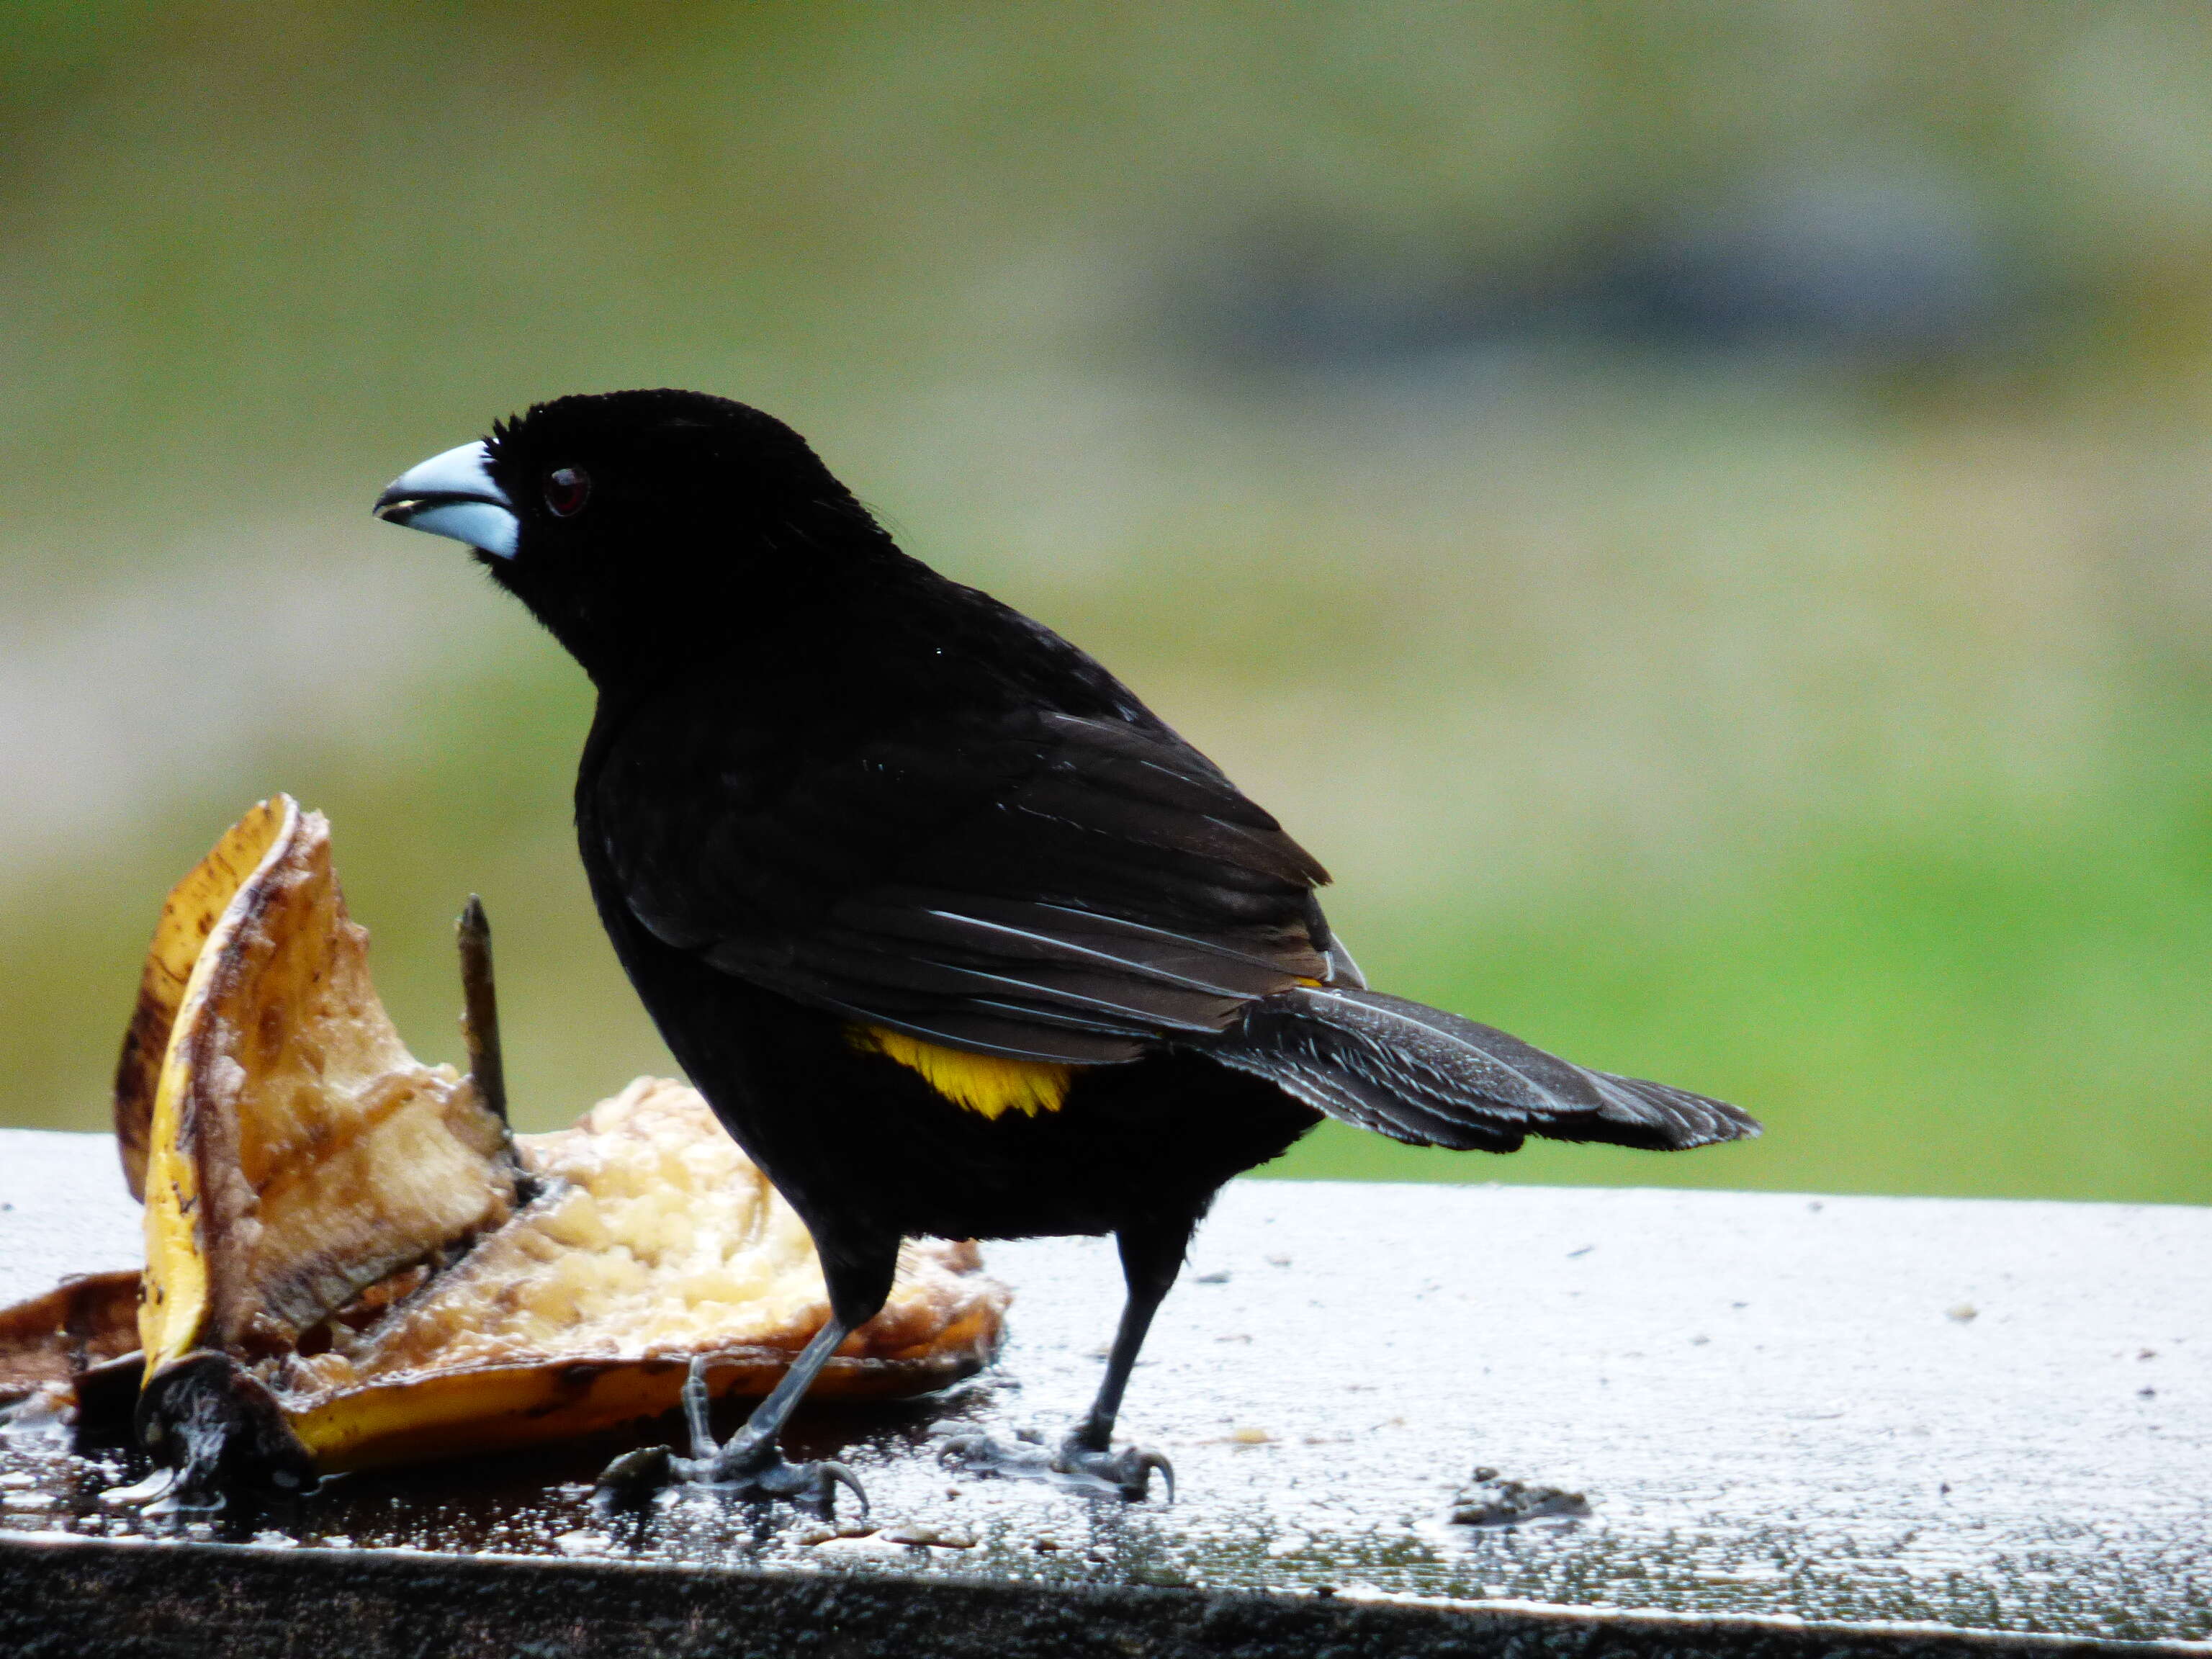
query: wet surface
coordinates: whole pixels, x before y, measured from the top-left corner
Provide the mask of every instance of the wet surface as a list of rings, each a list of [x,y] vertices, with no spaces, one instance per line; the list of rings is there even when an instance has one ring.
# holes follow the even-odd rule
[[[950,1433],[1060,1433],[1087,1401],[1119,1300],[1110,1245],[1073,1240],[987,1246],[989,1269],[1017,1287],[1006,1353],[982,1378],[923,1403],[802,1414],[793,1452],[851,1463],[873,1498],[875,1532],[848,1537],[811,1516],[689,1494],[620,1524],[594,1516],[587,1482],[624,1440],[334,1482],[285,1508],[188,1526],[150,1521],[100,1500],[137,1468],[20,1441],[0,1451],[0,1531],[330,1550],[570,1559],[1112,1586],[1170,1585],[1861,1622],[2125,1638],[2212,1639],[2212,1214],[2197,1209],[1742,1194],[1242,1182],[1225,1194],[1135,1373],[1123,1430],[1174,1460],[1179,1502],[1132,1504],[1054,1486],[948,1474],[934,1450]],[[131,1264],[137,1219],[103,1139],[0,1132],[0,1299],[32,1294],[60,1273]],[[1582,1495],[1589,1512],[1478,1527],[1449,1517],[1509,1483]]]

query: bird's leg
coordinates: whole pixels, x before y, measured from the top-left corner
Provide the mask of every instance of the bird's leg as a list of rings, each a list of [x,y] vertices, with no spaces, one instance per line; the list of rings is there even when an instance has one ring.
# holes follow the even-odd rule
[[[1063,1441],[1053,1462],[1056,1470],[1099,1478],[1133,1498],[1146,1496],[1152,1471],[1158,1468],[1164,1480],[1169,1502],[1173,1501],[1174,1477],[1171,1466],[1158,1452],[1131,1446],[1116,1454],[1110,1451],[1112,1434],[1132,1370],[1158,1309],[1179,1273],[1192,1228],[1188,1224],[1168,1231],[1125,1230],[1117,1236],[1127,1286],[1127,1298],[1098,1392],[1085,1418]]]
[[[832,1461],[792,1464],[784,1460],[777,1443],[786,1420],[825,1364],[851,1333],[853,1325],[833,1316],[731,1439],[709,1455],[702,1455],[690,1466],[690,1474],[705,1485],[750,1497],[791,1498],[830,1509],[837,1484],[852,1490],[866,1516],[869,1501],[857,1478],[847,1466]],[[703,1435],[703,1402],[692,1421],[695,1444],[712,1448],[711,1436]]]
[[[690,1480],[714,1490],[746,1498],[788,1498],[824,1510],[834,1508],[836,1488],[842,1484],[854,1492],[866,1516],[869,1499],[854,1474],[842,1463],[827,1461],[792,1464],[784,1459],[777,1443],[786,1421],[828,1361],[855,1328],[874,1316],[887,1295],[897,1254],[895,1241],[880,1261],[870,1261],[860,1272],[839,1273],[827,1251],[822,1252],[831,1294],[832,1314],[731,1439],[717,1447],[710,1430],[703,1360],[694,1358],[682,1395],[693,1455],[678,1458],[666,1446],[640,1449],[612,1462],[598,1479],[597,1501],[602,1508],[629,1508],[674,1480]]]
[[[718,1446],[710,1431],[704,1359],[694,1358],[681,1395],[693,1453],[690,1458],[678,1456],[666,1446],[642,1448],[614,1460],[598,1478],[596,1500],[603,1509],[632,1508],[663,1487],[685,1479],[742,1497],[792,1499],[825,1510],[834,1506],[835,1488],[841,1484],[852,1490],[866,1516],[869,1501],[857,1478],[847,1466],[832,1461],[792,1464],[782,1458],[776,1442],[786,1420],[822,1368],[849,1334],[852,1327],[833,1317],[809,1343],[730,1441]]]
[[[1172,1226],[1125,1230],[1117,1235],[1127,1287],[1127,1298],[1098,1392],[1085,1417],[1048,1457],[1032,1448],[1007,1448],[981,1436],[959,1437],[947,1442],[941,1455],[989,1473],[1048,1478],[1057,1476],[1105,1486],[1133,1500],[1146,1496],[1152,1471],[1162,1474],[1170,1503],[1174,1499],[1174,1474],[1165,1456],[1147,1449],[1127,1447],[1117,1453],[1111,1450],[1112,1434],[1129,1378],[1155,1314],[1179,1273],[1194,1222]]]

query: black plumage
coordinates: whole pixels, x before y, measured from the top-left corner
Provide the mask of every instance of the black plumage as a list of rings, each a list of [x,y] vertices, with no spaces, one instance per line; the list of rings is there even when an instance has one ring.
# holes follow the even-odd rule
[[[1328,874],[1279,824],[1099,665],[1046,628],[905,556],[796,434],[759,410],[700,394],[661,391],[559,399],[401,478],[379,505],[385,516],[476,542],[489,568],[573,652],[599,694],[575,790],[579,842],[596,904],[622,962],[670,1046],[731,1131],[789,1198],[819,1243],[835,1316],[793,1376],[705,1473],[761,1492],[823,1493],[836,1471],[782,1465],[774,1437],[812,1366],[882,1303],[902,1237],[1116,1233],[1132,1295],[1099,1402],[1054,1462],[1139,1492],[1156,1459],[1109,1450],[1108,1437],[1137,1343],[1214,1190],[1231,1175],[1277,1155],[1324,1114],[1413,1143],[1510,1152],[1529,1135],[1676,1149],[1757,1132],[1741,1111],[1688,1092],[1578,1068],[1485,1025],[1367,990],[1315,899]]]

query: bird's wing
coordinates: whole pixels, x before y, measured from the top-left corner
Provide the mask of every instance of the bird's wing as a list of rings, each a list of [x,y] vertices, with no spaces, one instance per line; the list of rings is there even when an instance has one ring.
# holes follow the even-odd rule
[[[1027,710],[866,741],[834,761],[788,774],[769,790],[729,755],[647,759],[647,766],[681,769],[695,812],[650,823],[623,809],[623,797],[670,799],[619,757],[600,774],[604,822],[623,824],[604,848],[624,902],[652,933],[734,975],[861,1022],[958,1048],[1032,1060],[1094,1064],[1132,1059],[1158,1041],[1220,1032],[1251,999],[1332,975],[1329,934],[1311,893],[1327,872],[1201,755],[1171,732],[1111,719]]]

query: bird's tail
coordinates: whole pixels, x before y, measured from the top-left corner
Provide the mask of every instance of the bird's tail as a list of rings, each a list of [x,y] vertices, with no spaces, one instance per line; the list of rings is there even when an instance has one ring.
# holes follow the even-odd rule
[[[1667,1085],[1583,1069],[1491,1027],[1413,1002],[1364,989],[1321,985],[1270,995],[1250,1005],[1243,1021],[1206,1049],[1218,1062],[1266,1078],[1331,1117],[1415,1145],[1510,1152],[1530,1134],[1559,1140],[1605,1142],[1656,1150],[1674,1150],[1759,1135],[1759,1122],[1733,1106]]]

